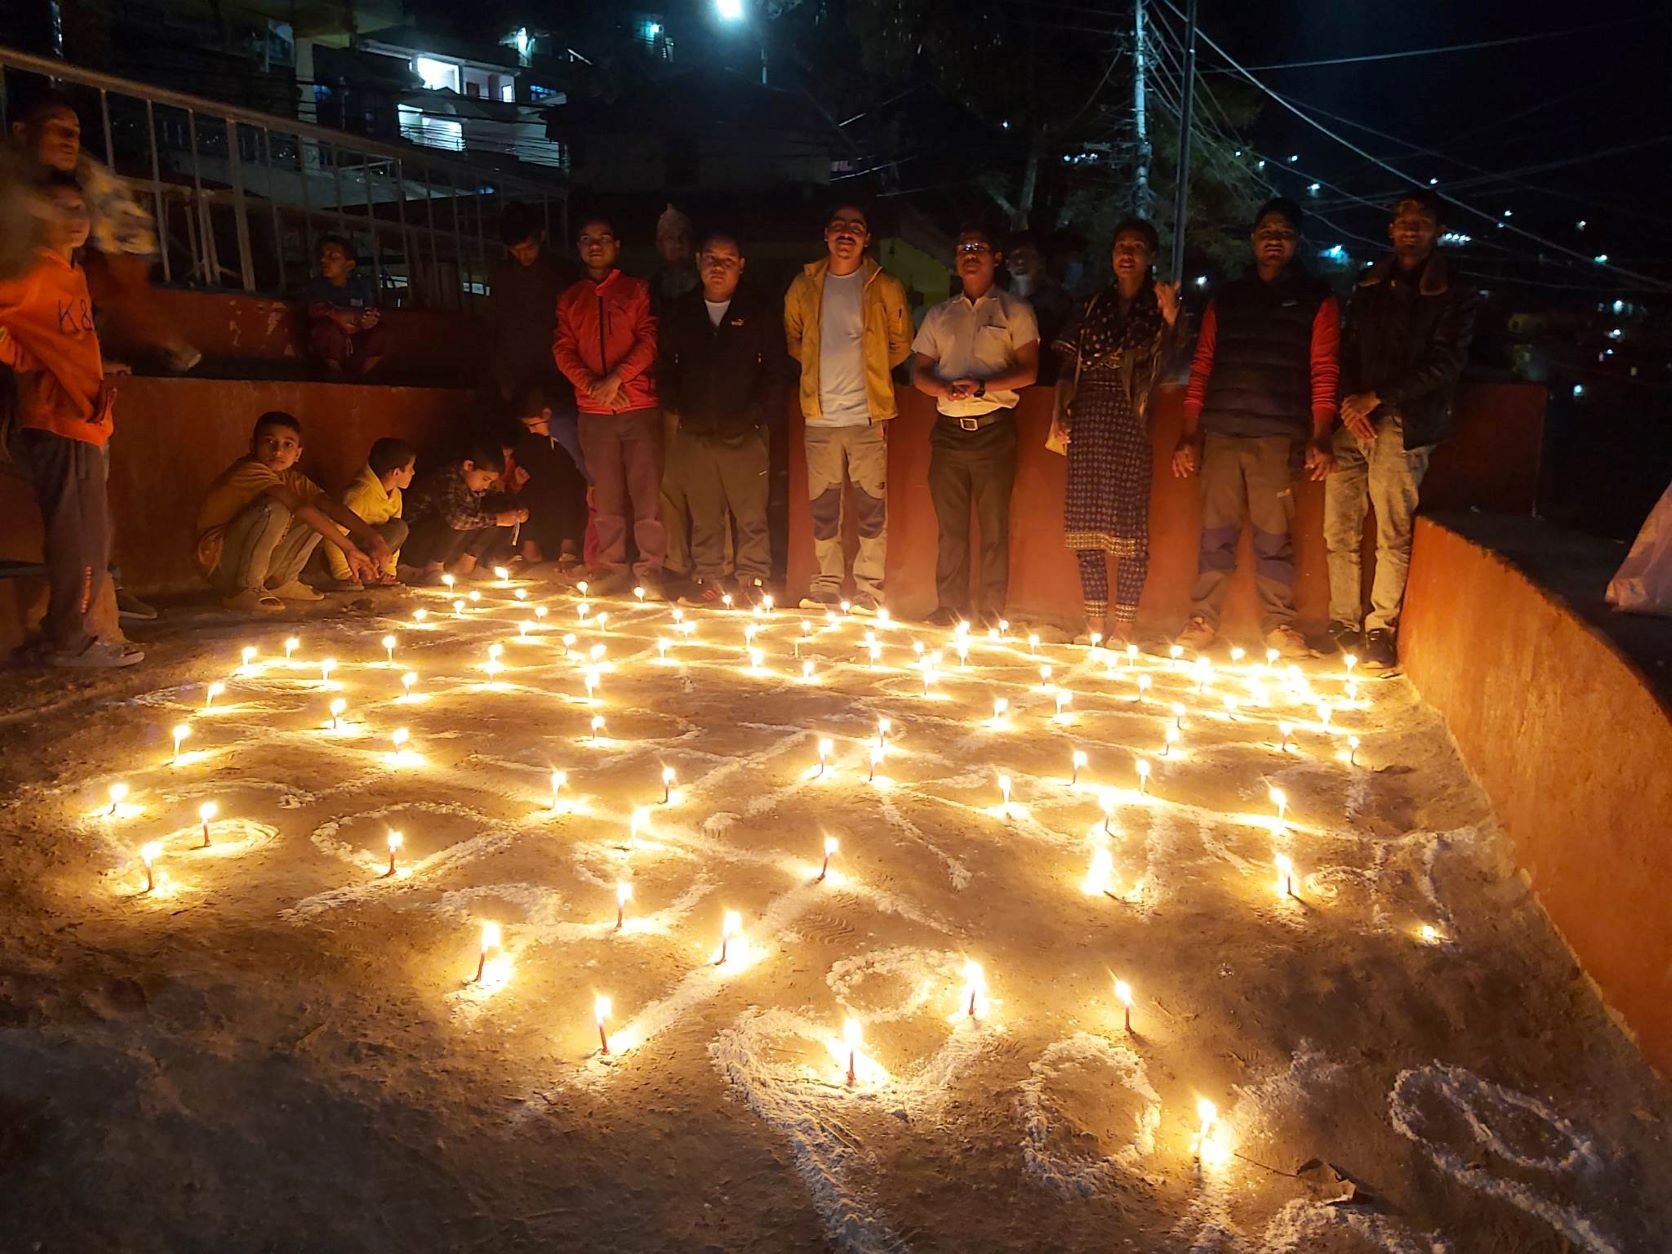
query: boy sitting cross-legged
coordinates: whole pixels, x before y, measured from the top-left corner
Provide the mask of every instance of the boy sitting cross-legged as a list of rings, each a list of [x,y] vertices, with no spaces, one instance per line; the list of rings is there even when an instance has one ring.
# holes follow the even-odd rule
[[[381,565],[378,584],[395,584],[400,548],[409,534],[409,527],[403,516],[403,491],[411,486],[415,469],[416,453],[406,442],[394,437],[384,437],[375,441],[370,448],[367,461],[342,495],[342,503],[382,537],[392,552]],[[359,589],[364,585],[353,573],[341,551],[333,546],[326,551],[326,561],[338,589]]]
[[[289,413],[270,411],[257,418],[248,455],[237,460],[210,485],[198,512],[195,560],[206,578],[222,595],[225,608],[251,613],[277,612],[285,600],[318,601],[322,594],[299,581],[300,572],[321,538],[340,551],[354,577],[376,583],[391,551],[384,538],[347,507],[328,498],[321,488],[295,467],[302,451],[300,423]]]

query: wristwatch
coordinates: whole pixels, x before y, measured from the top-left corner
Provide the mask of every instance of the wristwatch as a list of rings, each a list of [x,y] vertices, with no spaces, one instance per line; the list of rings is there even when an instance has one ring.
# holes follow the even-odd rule
[[[986,386],[984,381],[979,380],[973,394],[976,399],[984,398],[986,394]]]

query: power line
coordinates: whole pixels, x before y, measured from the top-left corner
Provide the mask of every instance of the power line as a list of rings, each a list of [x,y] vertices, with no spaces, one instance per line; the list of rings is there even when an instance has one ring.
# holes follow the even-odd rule
[[[1246,81],[1305,123],[1355,154],[1381,168],[1408,184],[1415,182],[1402,171],[1343,137],[1308,114],[1247,70],[1206,33],[1198,29],[1198,36]],[[1578,260],[1591,262],[1614,273],[1671,291],[1672,284],[1593,258],[1513,224],[1504,224],[1504,229],[1529,239],[1547,248]],[[1440,189],[1435,189],[1440,198],[1480,218],[1498,223],[1502,221],[1498,216],[1477,208]],[[1181,17],[1173,0],[1158,0]]]
[[[1654,13],[1558,30],[1457,44],[1347,57],[1268,64],[1249,67],[1243,72],[1283,70],[1366,63],[1463,52],[1535,42],[1664,19],[1666,13]]]

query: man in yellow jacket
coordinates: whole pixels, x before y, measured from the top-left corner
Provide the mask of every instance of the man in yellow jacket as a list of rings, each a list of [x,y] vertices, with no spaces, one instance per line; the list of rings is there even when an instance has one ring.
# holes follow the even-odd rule
[[[845,571],[842,538],[846,484],[852,484],[859,542],[853,573],[856,586],[853,609],[869,614],[881,609],[886,551],[887,448],[884,424],[897,414],[891,371],[909,356],[912,332],[904,286],[864,254],[871,233],[862,207],[841,203],[829,214],[824,231],[828,258],[808,264],[792,283],[785,298],[785,325],[789,354],[800,366],[800,403],[805,425],[804,441],[817,570],[803,607],[822,608],[838,603]]]

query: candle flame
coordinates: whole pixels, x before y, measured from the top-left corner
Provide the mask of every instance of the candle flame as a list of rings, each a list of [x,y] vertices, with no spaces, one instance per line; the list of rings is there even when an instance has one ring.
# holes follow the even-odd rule
[[[1114,876],[1114,862],[1112,853],[1107,848],[1098,848],[1093,850],[1090,866],[1082,885],[1082,889],[1085,894],[1093,896],[1105,895],[1110,891]]]
[[[401,682],[404,689],[409,693],[417,681],[418,677],[416,673],[410,671],[403,674],[401,678]]]
[[[201,821],[206,823],[215,817],[218,812],[218,804],[212,801],[208,801],[199,806],[198,813]]]
[[[1114,988],[1117,999],[1124,1007],[1129,1008],[1133,1005],[1133,992],[1130,984],[1123,980],[1117,978],[1114,983]]]
[[[489,922],[483,924],[482,930],[481,945],[482,952],[486,954],[500,948],[502,941],[502,933],[501,926],[496,922]]]
[[[863,1027],[857,1019],[849,1017],[844,1020],[843,1033],[844,1042],[852,1050],[857,1050],[863,1043]]]
[[[393,852],[401,848],[404,842],[404,838],[403,833],[397,830],[392,830],[388,833],[387,840],[387,845],[389,850]]]
[[[616,887],[616,897],[618,902],[618,906],[624,906],[627,901],[631,899],[632,895],[632,887],[630,883],[626,881],[618,881]]]
[[[728,910],[723,913],[722,934],[723,938],[729,939],[738,935],[741,930],[741,915],[738,911]]]
[[[158,841],[150,841],[141,846],[140,854],[144,865],[149,869],[162,854],[162,844]]]
[[[602,994],[595,996],[594,1010],[596,1023],[600,1026],[604,1025],[611,1015],[613,1007],[611,998]]]
[[[837,837],[826,835],[824,838],[824,852],[827,857],[834,855],[837,851],[839,846],[839,842]]]

